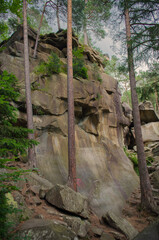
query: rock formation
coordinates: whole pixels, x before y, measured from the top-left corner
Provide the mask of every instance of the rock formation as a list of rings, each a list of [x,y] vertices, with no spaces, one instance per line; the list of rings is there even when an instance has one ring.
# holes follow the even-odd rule
[[[109,210],[116,213],[120,212],[126,200],[134,189],[138,186],[138,178],[129,159],[125,155],[123,149],[123,127],[129,124],[130,120],[129,116],[124,115],[120,101],[120,95],[118,91],[117,81],[104,73],[102,65],[102,60],[97,52],[88,47],[84,51],[85,64],[88,70],[88,79],[76,78],[74,80],[75,125],[77,172],[77,177],[78,191],[88,198],[91,207],[100,217]],[[46,61],[53,50],[59,57],[64,66],[66,66],[66,30],[57,34],[53,33],[41,37],[38,47],[37,59],[32,58],[36,34],[33,30],[29,29],[29,45],[32,92],[32,100],[34,112],[34,119],[35,135],[40,144],[36,148],[36,154],[38,162],[38,167],[41,173],[53,184],[65,184],[67,180],[67,167],[68,163],[67,150],[67,73],[54,74],[50,76],[45,75],[41,76],[36,75],[34,69],[41,61]],[[6,70],[15,74],[19,80],[21,97],[16,104],[19,110],[19,119],[18,124],[26,125],[25,91],[24,84],[23,36],[21,26],[17,32],[13,34],[9,40],[1,44],[4,50],[0,54],[0,62],[1,70]],[[101,83],[97,80],[93,63],[97,63],[102,81]],[[76,36],[73,36],[73,46],[77,47],[80,45]]]

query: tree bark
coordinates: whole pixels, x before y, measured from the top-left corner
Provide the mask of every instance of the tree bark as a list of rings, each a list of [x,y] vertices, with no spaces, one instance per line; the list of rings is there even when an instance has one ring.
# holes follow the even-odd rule
[[[59,11],[59,4],[58,0],[57,1],[56,9],[56,13],[57,21],[58,31],[61,29],[60,24]]]
[[[84,30],[83,28],[84,32],[84,44],[87,45],[88,45],[88,41],[87,28],[87,21],[85,17]],[[87,4],[88,0],[85,0],[85,6]]]
[[[138,162],[140,178],[141,196],[141,205],[143,208],[147,208],[153,210],[151,211],[156,211],[156,205],[153,197],[152,192],[149,176],[147,168],[146,160],[144,150],[144,146],[142,137],[140,117],[138,103],[138,99],[136,91],[136,84],[134,66],[133,58],[133,54],[131,38],[131,33],[130,24],[129,11],[127,7],[125,9],[125,23],[126,27],[127,45],[128,59],[129,75],[131,91],[132,106],[133,112],[133,116],[135,135],[137,148]]]
[[[74,105],[73,86],[73,73],[72,54],[72,0],[68,0],[67,27],[67,86],[68,106],[68,184],[73,190],[77,191],[76,171],[76,167],[75,150],[75,135],[74,116]]]
[[[43,19],[46,7],[48,2],[46,2],[43,9],[42,14],[40,21],[40,22],[37,34],[35,46],[34,51],[33,57],[36,58],[37,52],[38,43],[39,39],[40,31],[42,24]]]
[[[23,0],[23,20],[24,38],[24,57],[25,83],[26,100],[27,116],[27,128],[33,130],[33,115],[32,111],[31,94],[30,76],[29,61],[29,53],[28,42],[28,38],[27,19],[27,4],[26,0]],[[35,147],[33,145],[33,147],[28,149],[28,162],[31,167],[36,167],[36,166]],[[34,135],[33,133],[29,133],[28,136],[29,139],[34,139]]]

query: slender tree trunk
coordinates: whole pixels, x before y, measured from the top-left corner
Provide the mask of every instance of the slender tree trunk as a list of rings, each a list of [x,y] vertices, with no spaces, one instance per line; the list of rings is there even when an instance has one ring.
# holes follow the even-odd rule
[[[67,23],[67,86],[68,106],[68,163],[69,161],[68,168],[68,184],[73,190],[77,191],[76,171],[75,149],[75,134],[74,115],[74,105],[73,86],[73,73],[72,54],[72,0],[68,0],[68,4]]]
[[[134,67],[133,58],[133,54],[131,38],[130,21],[128,8],[126,6],[125,13],[125,23],[126,27],[127,45],[128,59],[129,75],[131,90],[132,105],[133,111],[133,118],[134,124],[135,134],[137,149],[138,161],[140,178],[141,196],[141,206],[145,208],[148,208],[154,211],[156,210],[156,205],[153,197],[152,192],[149,176],[147,168],[146,160],[144,150],[144,146],[142,137],[141,126],[139,110],[138,103],[138,99],[136,91],[136,84]]]
[[[59,11],[59,4],[58,0],[57,0],[56,13],[57,21],[58,31],[61,29],[60,24]]]
[[[38,29],[36,40],[34,51],[33,57],[36,58],[37,52],[38,43],[39,39],[40,31],[42,24],[43,19],[46,7],[48,2],[46,2],[43,9],[42,14],[40,21],[40,23]]]
[[[27,20],[27,4],[26,0],[23,0],[23,16],[24,20],[23,20],[24,38],[24,58],[25,76],[25,84],[26,98],[27,116],[27,125],[28,129],[32,129],[33,131],[33,116],[32,111],[31,94],[30,77],[29,60],[29,56],[28,39]],[[28,149],[28,157],[29,165],[32,167],[36,167],[35,148],[36,147],[33,147]],[[34,139],[34,134],[29,133],[28,136],[29,139]]]
[[[83,28],[84,32],[84,44],[87,45],[88,45],[88,41],[87,28],[87,21],[85,17],[84,30]],[[85,0],[85,6],[87,4],[88,0]]]

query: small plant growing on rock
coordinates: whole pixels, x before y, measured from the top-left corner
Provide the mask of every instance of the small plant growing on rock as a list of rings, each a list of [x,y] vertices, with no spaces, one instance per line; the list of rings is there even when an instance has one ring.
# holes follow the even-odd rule
[[[97,63],[93,63],[93,66],[94,78],[101,83],[102,81],[101,75],[100,75],[99,71],[99,67]]]
[[[124,147],[124,151],[127,157],[132,161],[134,168],[134,169],[137,174],[138,175],[139,175],[138,162],[137,154],[135,153],[129,152],[126,147]]]
[[[60,59],[57,55],[56,53],[52,52],[50,56],[49,57],[47,62],[41,62],[35,69],[35,73],[38,75],[46,75],[50,76],[55,73],[57,73],[57,74],[61,72],[61,64]]]
[[[76,77],[81,77],[85,79],[87,79],[88,78],[87,69],[84,64],[83,49],[84,48],[76,48],[78,49],[74,49],[73,52],[73,76]]]

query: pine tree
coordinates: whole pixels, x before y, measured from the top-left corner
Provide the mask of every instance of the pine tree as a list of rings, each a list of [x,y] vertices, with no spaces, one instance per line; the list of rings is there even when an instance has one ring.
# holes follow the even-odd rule
[[[153,197],[152,192],[149,176],[147,168],[146,160],[144,150],[144,146],[142,137],[141,126],[140,116],[139,112],[138,99],[136,91],[136,84],[134,67],[133,54],[132,42],[131,35],[131,30],[129,12],[129,1],[125,0],[123,1],[122,1],[125,18],[126,34],[127,39],[127,43],[128,61],[129,75],[131,90],[131,94],[133,113],[133,118],[134,124],[135,134],[137,149],[138,160],[139,168],[140,179],[141,197],[141,204],[143,208],[147,208],[153,210],[151,211],[156,211],[156,204]]]
[[[73,190],[77,191],[76,171],[76,167],[75,150],[75,132],[74,113],[74,103],[73,84],[73,72],[72,53],[72,0],[68,0],[68,5],[67,24],[67,83],[68,111],[68,159],[69,163],[68,172],[68,184]]]

